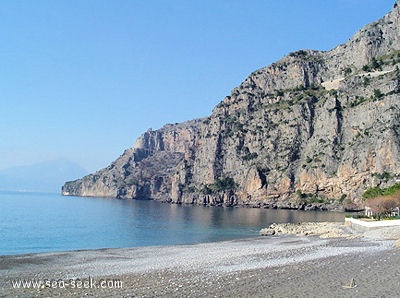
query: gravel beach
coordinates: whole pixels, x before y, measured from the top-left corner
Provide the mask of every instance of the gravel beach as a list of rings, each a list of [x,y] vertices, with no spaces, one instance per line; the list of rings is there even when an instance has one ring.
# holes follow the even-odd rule
[[[382,231],[366,234],[358,234],[347,237],[321,238],[317,236],[303,236],[285,235],[253,238],[231,241],[190,245],[117,249],[108,249],[54,253],[48,253],[0,257],[0,297],[206,297],[389,297],[400,296],[400,251],[395,245],[394,237],[382,237]],[[15,282],[35,280],[44,283],[38,288],[15,288]],[[349,288],[351,278],[355,281],[355,287]]]

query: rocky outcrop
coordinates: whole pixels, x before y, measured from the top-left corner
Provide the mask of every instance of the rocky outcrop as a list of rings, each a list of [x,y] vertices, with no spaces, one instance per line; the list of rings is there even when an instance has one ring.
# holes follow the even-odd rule
[[[291,223],[272,224],[267,228],[261,229],[259,233],[262,236],[285,235],[308,236],[318,236],[321,238],[338,238],[340,237],[353,238],[357,236],[352,235],[345,231],[346,228],[343,223],[327,222],[306,222],[304,223],[293,224]]]
[[[169,124],[158,130],[148,130],[110,166],[76,181],[68,182],[62,188],[62,195],[95,196],[120,198],[153,199],[176,203],[211,205],[238,205],[258,207],[309,209],[339,208],[345,204],[356,206],[360,203],[361,194],[368,188],[379,184],[388,185],[394,183],[396,175],[400,173],[400,76],[399,72],[400,56],[400,8],[396,3],[392,11],[378,21],[366,26],[346,43],[326,52],[303,50],[292,53],[273,64],[254,72],[215,107],[211,116],[178,124]]]

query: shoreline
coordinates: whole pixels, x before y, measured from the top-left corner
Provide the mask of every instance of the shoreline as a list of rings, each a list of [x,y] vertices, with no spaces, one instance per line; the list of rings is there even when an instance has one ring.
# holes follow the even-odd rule
[[[66,250],[53,250],[49,251],[29,252],[20,253],[4,254],[0,254],[0,260],[5,257],[17,257],[32,256],[44,254],[59,254],[79,252],[85,251],[86,252],[94,251],[115,250],[123,250],[125,249],[130,250],[144,248],[170,247],[181,246],[187,246],[203,244],[210,244],[227,242],[238,241],[247,241],[245,240],[260,238],[260,236],[266,236],[261,232],[269,228],[267,227],[265,228],[260,228],[258,233],[246,236],[242,236],[238,238],[234,238],[225,240],[219,240],[204,242],[183,243],[173,244],[152,245],[142,246],[116,247],[107,247],[89,248]],[[327,224],[331,227],[337,229],[338,226],[342,226],[342,222],[313,222],[310,223],[317,226],[323,224],[323,225]],[[272,225],[285,226],[302,226],[305,224],[311,224],[307,222],[305,223],[281,223],[277,224],[273,223]],[[287,233],[283,234],[288,234],[300,236],[306,236],[309,234]],[[320,235],[318,231],[314,231],[311,235]],[[347,236],[349,235],[343,232],[343,236]],[[315,212],[324,212],[322,211],[312,211]]]
[[[30,252],[18,253],[6,254],[0,255],[0,263],[3,258],[22,257],[33,257],[37,255],[58,254],[63,254],[85,252],[91,252],[111,250],[132,250],[146,248],[174,247],[184,246],[188,246],[204,244],[212,244],[225,242],[238,241],[244,241],[257,238],[262,238],[259,233],[247,236],[242,236],[239,238],[235,238],[223,240],[219,240],[204,242],[183,243],[173,244],[149,245],[138,246],[118,247],[103,247],[89,248],[66,250],[54,250],[48,251]]]
[[[218,242],[171,246],[156,246],[132,248],[86,250],[67,252],[57,252],[0,257],[0,297],[21,296],[50,296],[77,297],[85,295],[99,297],[152,297],[167,296],[172,297],[229,296],[280,297],[294,296],[342,297],[348,295],[355,297],[362,297],[374,295],[389,296],[398,285],[400,250],[394,247],[395,241],[379,238],[379,232],[371,235],[358,234],[353,237],[331,238],[321,238],[317,236],[304,236],[284,235],[268,237],[258,237]],[[122,280],[124,286],[120,289],[87,289],[65,288],[13,289],[10,280],[22,279],[55,280],[86,279],[90,277],[96,279]],[[355,289],[342,288],[353,277],[358,285]]]

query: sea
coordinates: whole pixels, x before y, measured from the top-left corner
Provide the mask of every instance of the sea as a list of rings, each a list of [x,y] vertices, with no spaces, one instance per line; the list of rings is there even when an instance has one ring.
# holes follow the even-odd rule
[[[33,253],[107,248],[118,248],[148,246],[190,244],[221,241],[258,236],[259,230],[273,223],[281,223],[286,222],[293,223],[313,221],[344,221],[344,213],[269,209],[197,206],[170,204],[149,200],[125,200],[98,198],[64,197],[58,194],[0,191],[0,255],[11,255]]]

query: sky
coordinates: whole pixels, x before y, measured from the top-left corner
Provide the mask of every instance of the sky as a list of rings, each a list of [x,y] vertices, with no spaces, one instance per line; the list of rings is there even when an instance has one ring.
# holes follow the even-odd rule
[[[0,169],[36,163],[54,159],[67,159],[78,163],[89,171],[95,171],[106,166],[134,144],[136,138],[149,128],[157,129],[168,123],[174,123],[210,115],[213,108],[252,72],[270,64],[291,52],[302,49],[328,50],[346,41],[361,27],[380,18],[391,10],[395,0],[278,0],[84,0],[38,0],[34,1],[4,0],[0,5]]]

